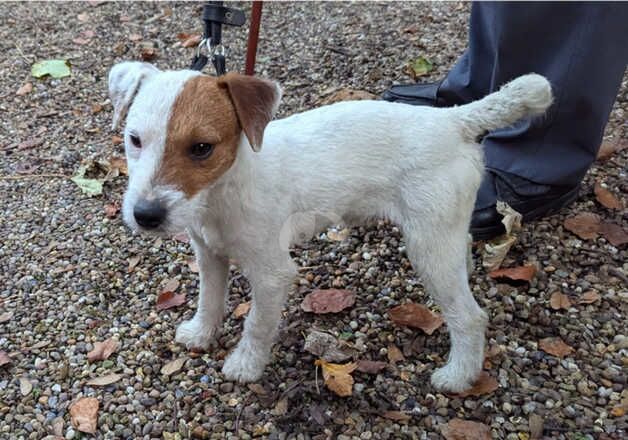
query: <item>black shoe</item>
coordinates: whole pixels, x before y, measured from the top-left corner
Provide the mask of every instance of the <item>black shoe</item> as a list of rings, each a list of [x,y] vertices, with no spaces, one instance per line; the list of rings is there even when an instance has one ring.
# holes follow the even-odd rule
[[[471,224],[471,231],[474,240],[488,240],[505,233],[505,228],[501,221],[502,217],[496,210],[496,201],[500,200],[505,202],[522,215],[524,223],[556,213],[562,208],[568,205],[578,197],[579,185],[574,187],[562,186],[552,186],[537,184],[521,177],[497,170],[488,170],[478,194]]]
[[[446,104],[442,99],[437,96],[437,93],[442,81],[437,82],[417,84],[413,84],[393,85],[390,89],[386,90],[382,96],[385,101],[398,102],[414,105],[441,107],[447,106]]]

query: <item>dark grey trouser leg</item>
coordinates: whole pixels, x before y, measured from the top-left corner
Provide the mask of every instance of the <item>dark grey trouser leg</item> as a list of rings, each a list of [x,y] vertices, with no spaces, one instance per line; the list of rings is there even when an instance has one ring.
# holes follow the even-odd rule
[[[556,100],[546,117],[533,121],[525,121],[513,127],[491,133],[484,140],[487,167],[508,172],[542,184],[575,186],[580,182],[595,157],[628,60],[628,3],[481,3],[473,3],[470,26],[469,47],[448,75],[437,93],[451,104],[462,104],[482,97],[519,75],[534,72],[542,74],[551,81]]]

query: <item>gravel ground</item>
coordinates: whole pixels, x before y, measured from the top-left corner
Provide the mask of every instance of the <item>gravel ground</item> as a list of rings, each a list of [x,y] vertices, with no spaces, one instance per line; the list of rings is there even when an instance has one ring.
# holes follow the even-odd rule
[[[107,70],[117,61],[139,58],[143,45],[154,46],[158,68],[186,67],[192,52],[177,44],[176,33],[199,31],[199,4],[155,3],[1,3],[0,150],[0,313],[9,319],[0,324],[0,347],[12,360],[0,368],[0,439],[36,439],[55,434],[68,439],[85,436],[71,426],[68,406],[82,396],[95,396],[100,404],[97,438],[361,438],[441,438],[441,426],[456,417],[486,423],[495,439],[526,439],[541,426],[547,439],[621,439],[626,435],[626,417],[611,409],[627,405],[628,334],[625,322],[628,265],[626,247],[615,248],[603,238],[583,241],[563,228],[564,218],[587,210],[627,227],[626,211],[605,209],[594,199],[593,184],[600,179],[626,203],[628,149],[591,168],[578,201],[560,214],[525,227],[505,265],[536,264],[539,273],[529,285],[511,286],[490,280],[478,261],[470,283],[477,299],[492,317],[487,337],[493,354],[488,370],[500,385],[492,394],[464,398],[436,393],[429,383],[429,373],[444,362],[449,344],[444,327],[431,336],[392,325],[385,311],[407,299],[431,305],[403,252],[403,238],[395,227],[383,221],[351,231],[350,238],[339,244],[320,237],[293,251],[302,269],[295,294],[290,298],[272,364],[256,389],[225,381],[220,371],[224,357],[239,337],[243,320],[228,317],[219,349],[209,354],[191,354],[173,343],[176,324],[192,316],[199,282],[187,263],[193,252],[185,242],[132,236],[119,217],[106,218],[103,206],[121,199],[125,183],[123,175],[105,184],[104,195],[88,198],[68,179],[83,161],[95,161],[123,151],[112,143],[111,109],[106,92]],[[465,46],[469,4],[449,3],[377,4],[285,3],[265,6],[258,60],[258,73],[281,81],[286,95],[281,112],[285,115],[312,107],[333,91],[348,87],[379,94],[394,81],[408,82],[402,71],[407,61],[423,54],[437,67],[426,79],[436,79],[446,72]],[[360,349],[362,359],[387,361],[386,348],[391,343],[403,349],[406,359],[376,375],[355,372],[354,396],[340,399],[315,381],[314,356],[303,351],[304,334],[313,327],[339,335]],[[355,307],[340,314],[319,316],[301,311],[299,303],[312,288],[345,287],[359,292]],[[73,73],[70,78],[35,80],[28,74],[33,61],[62,57],[71,60]],[[188,304],[158,313],[154,304],[164,282],[173,277],[180,281],[179,292],[187,292]],[[624,81],[607,130],[607,138],[626,142],[627,85]],[[549,308],[549,295],[558,290],[575,299],[591,289],[602,295],[598,302],[558,311]],[[576,351],[561,360],[538,349],[539,339],[558,335]],[[114,336],[121,346],[107,361],[89,363],[86,356],[96,342]],[[231,50],[230,60],[241,69],[246,30],[228,30],[224,37]],[[248,285],[234,267],[228,310],[247,300]],[[86,385],[88,379],[115,372],[123,378],[103,388]],[[163,364],[180,357],[186,360],[181,370],[169,376],[159,373]],[[393,421],[380,416],[387,409],[409,413],[409,422]],[[29,81],[33,91],[20,97],[15,92]],[[129,259],[141,257],[135,269],[129,270]]]

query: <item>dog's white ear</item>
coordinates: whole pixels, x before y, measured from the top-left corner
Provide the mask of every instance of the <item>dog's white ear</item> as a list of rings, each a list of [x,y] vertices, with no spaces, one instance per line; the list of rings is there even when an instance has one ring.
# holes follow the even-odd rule
[[[108,80],[109,86],[109,95],[114,109],[112,129],[116,129],[125,115],[141,85],[144,80],[160,71],[152,65],[147,63],[137,62],[122,62],[114,66],[110,71]]]
[[[227,88],[229,94],[233,103],[241,126],[253,150],[257,152],[262,148],[264,130],[275,114],[281,98],[281,91],[277,83],[267,80],[231,72],[218,79],[218,84]]]

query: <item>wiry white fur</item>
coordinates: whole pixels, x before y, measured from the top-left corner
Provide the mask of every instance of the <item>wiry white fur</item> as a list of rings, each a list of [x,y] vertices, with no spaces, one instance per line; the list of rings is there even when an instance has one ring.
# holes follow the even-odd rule
[[[529,75],[516,80],[501,91],[473,104],[449,109],[438,109],[377,101],[344,102],[316,109],[273,122],[266,128],[262,150],[256,154],[242,135],[236,161],[224,175],[190,200],[181,199],[172,205],[168,218],[178,218],[177,226],[185,226],[191,234],[201,273],[201,289],[198,311],[192,320],[181,325],[177,332],[177,341],[188,346],[208,347],[222,323],[227,279],[227,257],[238,260],[253,289],[253,306],[246,321],[242,340],[224,363],[223,371],[228,378],[250,382],[259,378],[270,358],[270,353],[284,301],[297,272],[286,246],[341,219],[349,223],[375,217],[386,217],[401,226],[407,242],[407,254],[441,309],[448,325],[452,344],[448,363],[433,374],[432,382],[438,389],[456,392],[469,388],[481,370],[484,352],[484,335],[487,317],[474,300],[467,283],[466,252],[467,234],[476,194],[483,174],[483,153],[473,139],[485,130],[510,124],[522,117],[540,113],[551,101],[550,85],[539,75]],[[143,157],[132,169],[127,199],[151,189],[140,179],[133,177],[145,167]],[[154,104],[141,89],[129,115],[129,124],[138,124],[135,115],[149,110]],[[152,112],[142,115],[141,127],[162,127],[168,112]],[[155,100],[165,104],[172,101],[172,91],[160,80]],[[186,80],[190,73],[178,72],[170,75]],[[154,139],[163,139],[166,133],[160,132]],[[147,168],[154,170],[152,162],[147,159]],[[182,81],[173,80],[175,89]]]

